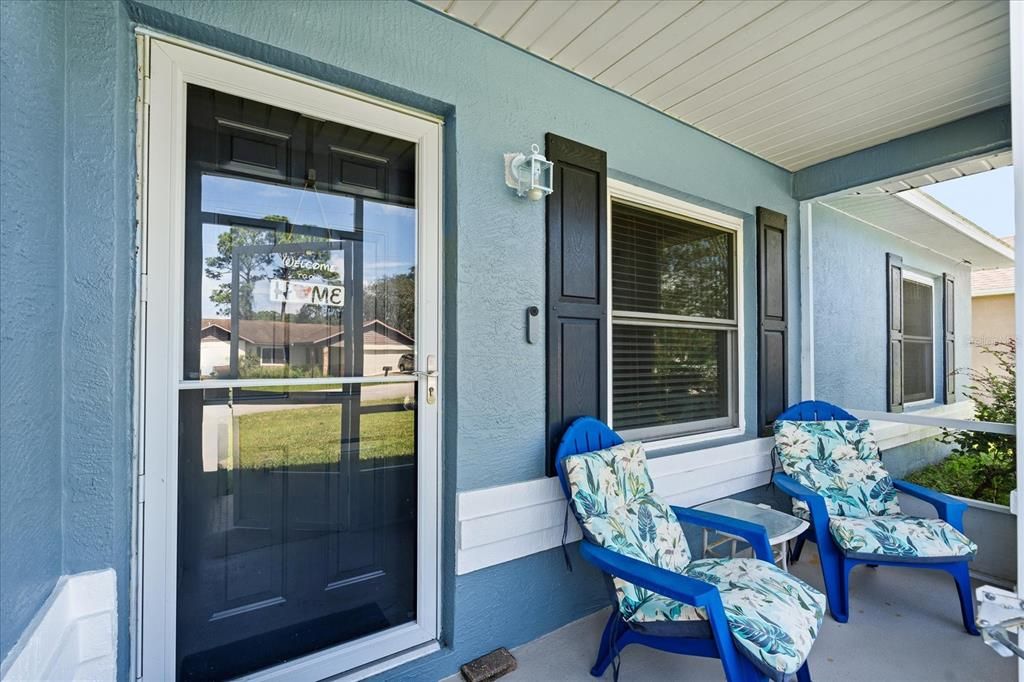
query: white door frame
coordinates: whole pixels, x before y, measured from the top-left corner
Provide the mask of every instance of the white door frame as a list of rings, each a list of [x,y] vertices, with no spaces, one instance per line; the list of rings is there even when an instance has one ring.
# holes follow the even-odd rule
[[[417,369],[425,372],[428,355],[441,358],[441,122],[437,118],[228,55],[140,30],[139,150],[141,247],[139,253],[139,418],[137,603],[136,608],[136,678],[160,680],[174,679],[176,647],[178,390],[199,382],[182,380],[184,233],[186,86],[192,83],[322,119],[358,127],[416,143],[417,271]],[[439,629],[439,587],[441,399],[429,406],[424,381],[419,381],[417,392],[418,540],[416,621],[334,647],[255,674],[260,679],[320,680],[418,647],[435,650]],[[390,377],[390,381],[408,381],[414,378]],[[443,397],[443,373],[437,389]]]

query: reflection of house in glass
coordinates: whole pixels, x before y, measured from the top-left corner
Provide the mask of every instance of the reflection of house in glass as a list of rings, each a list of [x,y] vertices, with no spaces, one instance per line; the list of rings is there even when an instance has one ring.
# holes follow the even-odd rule
[[[242,378],[253,374],[252,367],[274,369],[288,367],[291,376],[340,376],[353,374],[343,370],[344,329],[341,325],[316,323],[293,323],[265,320],[239,320],[238,352]],[[411,359],[402,360],[402,356],[414,353],[414,342],[411,337],[379,320],[370,320],[363,324],[362,354],[363,362],[362,375],[375,376],[413,369]],[[203,376],[230,376],[231,320],[227,318],[206,318],[202,320],[201,340],[201,371]]]

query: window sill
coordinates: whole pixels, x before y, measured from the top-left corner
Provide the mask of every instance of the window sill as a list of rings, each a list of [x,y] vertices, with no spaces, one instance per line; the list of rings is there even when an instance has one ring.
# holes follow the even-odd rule
[[[730,429],[653,441],[644,441],[645,450],[649,456],[653,458],[686,453],[748,441],[757,440],[757,436],[748,434],[738,426]]]

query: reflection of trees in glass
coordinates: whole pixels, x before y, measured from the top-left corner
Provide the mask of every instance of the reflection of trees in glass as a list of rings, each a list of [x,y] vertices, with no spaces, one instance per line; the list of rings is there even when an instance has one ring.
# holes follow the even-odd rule
[[[662,245],[660,267],[660,293],[663,311],[673,314],[724,319],[731,318],[730,237],[724,233],[716,233],[695,239],[688,235],[682,239],[673,239],[676,235],[666,236]]]
[[[381,277],[365,285],[363,307],[365,320],[377,319],[397,329],[412,338],[415,332],[415,269],[413,266],[409,272]]]
[[[709,330],[660,328],[652,335],[653,355],[652,371],[667,393],[677,393],[676,398],[683,402],[689,402],[688,398],[697,399],[693,406],[699,409],[710,408],[717,411],[721,392],[721,365],[719,332]]]
[[[329,250],[311,250],[301,255],[312,267],[286,267],[279,265],[271,270],[270,266],[281,259],[281,254],[270,251],[274,245],[313,242],[321,243],[323,239],[309,235],[279,232],[271,229],[232,226],[219,235],[217,241],[217,254],[206,258],[205,276],[214,280],[222,280],[210,295],[219,315],[231,316],[232,294],[231,277],[235,251],[239,251],[237,256],[239,285],[238,314],[242,319],[277,319],[279,314],[274,311],[254,311],[253,291],[257,282],[273,278],[288,279],[310,279],[315,275],[330,284],[341,284],[338,272],[315,267],[315,265],[329,263]],[[304,305],[296,316],[297,321],[324,321],[324,312],[319,305]],[[288,217],[279,215],[269,215],[262,218],[268,221],[288,223]]]
[[[623,325],[614,325],[614,397],[617,423],[625,428],[655,426],[725,416],[727,412],[727,393],[724,386],[725,358],[728,331]]]
[[[619,310],[722,319],[731,319],[733,315],[733,234],[680,219],[621,204],[613,204],[612,260],[613,280],[618,285],[613,289],[614,307]]]

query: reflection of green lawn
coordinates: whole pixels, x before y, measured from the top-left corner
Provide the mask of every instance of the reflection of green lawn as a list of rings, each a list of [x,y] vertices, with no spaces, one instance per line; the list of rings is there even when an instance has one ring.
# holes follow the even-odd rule
[[[323,405],[304,408],[259,412],[238,417],[240,464],[242,468],[266,468],[315,464],[336,463],[340,456],[340,405]],[[360,444],[359,459],[365,460],[399,456],[410,457],[414,450],[414,412],[409,410],[363,414],[360,419]]]

